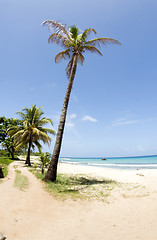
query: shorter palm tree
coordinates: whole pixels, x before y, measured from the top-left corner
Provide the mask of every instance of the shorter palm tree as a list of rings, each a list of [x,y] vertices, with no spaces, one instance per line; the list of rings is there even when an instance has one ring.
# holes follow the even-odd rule
[[[19,147],[24,145],[26,146],[27,144],[28,149],[26,161],[25,163],[31,166],[30,158],[31,148],[35,146],[39,149],[41,149],[42,145],[41,147],[40,140],[44,143],[49,145],[52,139],[47,135],[49,133],[54,135],[55,131],[51,129],[43,127],[43,125],[50,123],[53,125],[53,124],[52,120],[41,116],[44,114],[41,110],[41,107],[37,108],[36,105],[32,105],[32,108],[24,108],[21,112],[17,112],[17,114],[19,114],[21,118],[19,121],[19,125],[18,126],[14,126],[8,129],[8,133],[12,136]]]
[[[44,174],[44,169],[48,167],[50,163],[50,157],[51,157],[50,153],[46,152],[44,153],[40,152],[40,156],[39,160],[41,164],[41,170],[42,168],[41,173]]]

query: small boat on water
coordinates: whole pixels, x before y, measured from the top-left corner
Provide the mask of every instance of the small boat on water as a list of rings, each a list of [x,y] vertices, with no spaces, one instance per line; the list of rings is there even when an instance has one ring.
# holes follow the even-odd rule
[[[106,160],[108,159],[102,158],[102,160]]]

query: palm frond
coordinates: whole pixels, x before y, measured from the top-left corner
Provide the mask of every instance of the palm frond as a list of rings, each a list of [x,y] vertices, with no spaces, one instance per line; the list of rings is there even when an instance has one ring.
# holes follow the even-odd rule
[[[45,143],[46,142],[47,143],[51,141],[52,139],[48,136],[46,132],[42,131],[42,129],[40,129],[34,128],[31,136],[33,142],[37,140],[40,140],[44,142]]]
[[[54,43],[59,44],[64,47],[66,47],[68,45],[69,41],[67,38],[62,35],[58,33],[54,33],[51,35],[50,36],[48,40],[49,43]]]
[[[15,113],[21,116],[20,117],[24,120],[26,116],[26,114],[24,112],[18,111]]]
[[[82,38],[85,42],[85,40],[90,33],[93,32],[96,34],[98,33],[92,28],[88,28],[87,30],[86,28],[82,35]]]
[[[42,125],[50,123],[52,125],[53,125],[53,121],[51,119],[47,118],[43,117],[45,118],[40,119],[38,122],[38,126],[42,126]]]
[[[56,22],[52,20],[47,20],[43,22],[42,25],[47,25],[49,29],[56,29],[57,31],[57,33],[61,33],[66,35],[70,41],[70,37],[66,29],[66,25],[64,25],[58,22]]]
[[[83,57],[82,53],[79,53],[78,56],[78,60],[83,66],[83,64],[85,60],[84,55]]]
[[[63,59],[65,59],[70,58],[70,54],[69,53],[70,49],[69,49],[62,51],[56,55],[55,60],[56,63],[58,63]]]
[[[89,45],[85,46],[84,45],[84,50],[87,51],[89,51],[93,53],[99,53],[97,54],[102,55],[102,53],[95,47],[91,45],[87,46]]]
[[[8,127],[7,133],[11,136],[12,136],[17,132],[21,130],[22,130],[22,126],[14,126],[9,128]]]
[[[37,140],[37,141],[40,140],[44,142],[42,143],[45,143],[49,145],[52,140],[47,134],[41,131],[40,132],[39,137],[34,138],[34,141],[33,142]]]
[[[15,140],[16,142],[20,142],[24,140],[22,139],[25,139],[29,134],[29,132],[24,130],[23,128],[22,130],[21,130],[17,132],[12,136]]]
[[[45,133],[41,131],[40,132],[40,139],[43,141],[47,141],[45,142],[49,141],[52,141],[52,139]]]
[[[19,144],[19,141],[15,147],[16,151],[17,150],[23,146],[23,142],[20,142]]]
[[[25,115],[26,116],[30,114],[30,109],[25,107],[26,108],[22,108],[24,109],[22,110]],[[20,112],[17,113],[20,114]]]
[[[29,138],[30,140],[30,135],[31,135],[30,131],[26,130],[23,130],[23,134],[22,132],[18,135],[16,136],[17,140],[19,141],[26,142],[26,138],[27,140]],[[17,138],[17,137],[18,137],[19,138]]]
[[[57,133],[53,130],[48,128],[39,127],[41,128],[38,128],[39,130],[47,134],[48,133],[55,135]]]
[[[98,45],[99,47],[100,45],[101,44],[105,45],[108,44],[116,44],[121,45],[121,43],[117,40],[110,38],[95,38],[97,39],[93,39],[86,42],[86,44],[94,46]]]
[[[32,123],[33,125],[37,125],[40,120],[42,115],[45,114],[40,110],[42,109],[38,108],[33,109],[32,107]]]
[[[32,130],[32,137],[34,135],[39,137],[40,135],[40,130],[39,129],[34,127]]]
[[[42,145],[38,142],[40,141],[34,141],[34,143],[37,147],[39,151],[42,149]]]

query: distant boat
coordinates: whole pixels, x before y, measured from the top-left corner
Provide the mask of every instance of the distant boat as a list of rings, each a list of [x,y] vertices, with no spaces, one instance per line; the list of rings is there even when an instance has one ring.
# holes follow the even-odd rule
[[[106,160],[108,159],[102,158],[102,160]]]

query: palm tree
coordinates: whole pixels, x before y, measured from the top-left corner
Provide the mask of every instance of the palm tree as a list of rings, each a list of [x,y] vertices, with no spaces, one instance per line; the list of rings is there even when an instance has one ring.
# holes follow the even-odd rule
[[[46,152],[44,153],[40,152],[40,156],[39,160],[41,164],[41,173],[44,174],[44,170],[47,166],[48,168],[48,166],[50,162],[50,155],[51,157],[50,153]]]
[[[43,143],[50,144],[51,140],[51,139],[47,134],[49,133],[54,135],[55,131],[51,129],[42,126],[50,122],[53,126],[53,124],[52,120],[41,116],[44,114],[41,110],[41,107],[37,109],[36,105],[32,105],[32,108],[24,108],[21,112],[17,112],[17,114],[19,114],[21,118],[19,121],[19,125],[17,126],[12,127],[8,129],[8,133],[13,137],[15,141],[18,145],[19,146],[27,145],[28,147],[28,151],[26,161],[25,163],[31,166],[30,157],[31,148],[35,145],[40,149],[41,149],[40,139]]]
[[[60,45],[65,49],[58,53],[55,58],[55,62],[57,63],[64,59],[70,59],[70,60],[66,68],[66,73],[69,80],[65,96],[61,115],[57,133],[56,140],[50,165],[47,172],[45,176],[45,180],[49,180],[54,181],[56,180],[57,172],[57,168],[58,160],[60,152],[66,117],[69,100],[70,96],[77,67],[77,63],[83,64],[85,59],[83,55],[87,51],[101,55],[103,54],[96,47],[100,47],[101,43],[105,45],[109,43],[114,44],[120,44],[120,42],[114,39],[110,38],[98,38],[90,40],[87,40],[88,35],[92,32],[96,35],[96,31],[92,28],[85,29],[85,31],[81,33],[81,31],[75,25],[69,28],[65,25],[59,23],[52,20],[47,20],[42,23],[42,25],[47,25],[49,28],[55,30],[50,36],[48,40],[49,43],[55,43]]]

